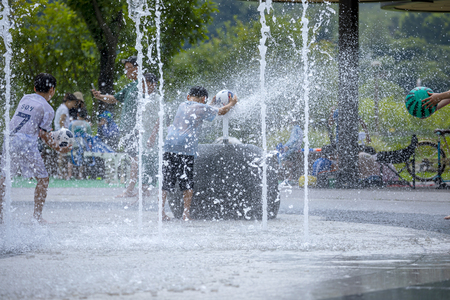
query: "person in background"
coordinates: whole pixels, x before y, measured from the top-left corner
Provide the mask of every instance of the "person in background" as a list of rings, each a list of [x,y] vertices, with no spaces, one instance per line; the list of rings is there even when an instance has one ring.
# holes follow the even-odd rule
[[[122,103],[122,110],[119,127],[121,135],[122,135],[121,144],[125,146],[125,152],[131,157],[130,182],[123,194],[116,196],[121,198],[126,197],[133,197],[137,195],[134,191],[138,175],[139,132],[139,129],[136,124],[136,118],[138,111],[139,100],[142,99],[144,95],[139,95],[138,78],[138,65],[136,56],[131,56],[127,59],[120,60],[123,64],[127,78],[133,81],[120,91],[114,95],[105,95],[96,90],[92,90],[94,98],[109,104],[117,104],[118,102]],[[143,189],[148,188],[148,187],[143,185]],[[157,114],[156,110],[154,113]]]
[[[120,133],[119,128],[115,122],[113,118],[113,114],[109,111],[105,111],[98,116],[98,124],[97,135],[103,142],[109,146],[115,151],[117,151],[117,149],[120,137]]]
[[[68,129],[69,125],[72,120],[70,118],[69,110],[75,108],[78,104],[78,100],[75,95],[68,93],[66,93],[64,97],[63,102],[58,108],[56,111],[55,115],[54,126],[55,131],[64,128]]]
[[[300,164],[302,159],[301,147],[303,142],[303,131],[300,126],[300,121],[294,118],[291,122],[292,127],[290,136],[288,141],[284,144],[285,145],[279,145],[278,149],[281,146],[281,153],[279,156],[279,161],[280,167],[286,167],[288,174],[288,179],[283,180],[284,184],[286,184],[293,180],[294,172],[300,168]]]
[[[142,114],[143,124],[144,128],[150,128],[150,130],[145,130],[143,136],[143,141],[147,140],[146,147],[142,153],[143,171],[143,184],[142,188],[143,192],[143,196],[149,197],[156,181],[156,177],[158,172],[158,152],[156,139],[157,139],[159,132],[159,117],[157,112],[159,111],[159,95],[155,91],[158,80],[157,76],[152,73],[144,73],[145,83],[143,84],[144,100],[145,105]],[[139,199],[136,200],[129,205],[134,205],[138,203]],[[134,187],[131,182],[128,188]],[[137,171],[137,164],[136,166],[136,173]]]
[[[144,171],[143,172],[143,179],[145,196],[150,196],[151,192],[148,188],[152,189],[154,185],[157,181],[156,177],[158,172],[158,157],[157,138],[159,134],[159,117],[158,113],[160,109],[160,98],[159,94],[155,92],[156,87],[159,79],[152,73],[144,73],[145,83],[143,89],[145,93],[145,108],[142,115],[144,128],[149,128],[150,130],[146,130],[143,137],[144,141],[147,140],[146,145],[147,148],[144,153],[143,158]]]
[[[47,223],[42,217],[42,213],[47,194],[49,180],[49,176],[38,148],[38,135],[51,148],[61,153],[66,153],[70,151],[71,147],[61,147],[54,142],[50,132],[54,115],[54,111],[48,102],[54,96],[56,87],[56,80],[51,74],[41,73],[34,78],[34,94],[27,94],[21,99],[17,108],[10,122],[10,132],[11,176],[16,175],[20,169],[21,175],[28,178],[33,177],[37,178],[37,183],[34,195],[34,212],[33,216],[36,221],[40,223]],[[2,213],[5,190],[5,171],[6,163],[3,155],[1,163],[0,196],[0,223],[4,222]]]
[[[78,104],[78,99],[72,94],[66,93],[64,97],[63,102],[58,108],[55,113],[54,126],[55,131],[59,130],[62,128],[68,129],[70,122],[74,119],[70,117],[70,110],[76,108]],[[60,179],[64,178],[65,168],[64,169],[65,162],[65,158],[63,154],[59,152],[57,162],[57,174]]]
[[[77,119],[71,122],[69,126],[69,130],[73,132],[75,137],[75,138],[80,137],[85,137],[87,133],[87,135],[92,135],[92,131],[89,122],[86,121],[87,113],[87,112],[86,108],[80,108],[78,113],[77,115]],[[68,174],[66,179],[69,180],[71,179],[73,171],[73,166],[71,158],[70,157],[68,164]],[[81,165],[79,171],[79,179],[83,179],[83,175],[84,167],[85,166]]]
[[[121,61],[124,66],[126,77],[133,81],[127,85],[120,91],[113,95],[109,95],[101,94],[100,91],[92,90],[93,97],[108,104],[113,104],[122,103],[122,110],[119,127],[122,137],[120,142],[125,148],[125,152],[129,155],[131,159],[130,182],[125,192],[117,196],[118,198],[128,197],[132,197],[136,195],[133,191],[137,180],[138,172],[138,162],[137,162],[139,139],[139,133],[136,127],[136,118],[140,96],[138,86],[138,65],[136,56],[130,56],[129,58],[121,60]]]
[[[78,113],[77,114],[77,119],[73,121],[69,124],[69,130],[70,130],[75,134],[73,135],[80,134],[78,135],[87,134],[92,135],[92,130],[90,124],[86,119],[87,117],[87,113],[88,113],[86,108],[80,108]]]
[[[73,94],[77,99],[78,100],[77,104],[73,108],[69,109],[69,117],[70,115],[71,120],[76,120],[79,109],[84,108],[86,108],[83,95],[81,92],[78,91],[73,93]]]

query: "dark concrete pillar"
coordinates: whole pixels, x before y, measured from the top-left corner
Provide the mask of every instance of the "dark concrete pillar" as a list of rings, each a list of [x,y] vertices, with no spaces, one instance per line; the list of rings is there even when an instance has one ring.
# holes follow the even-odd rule
[[[359,4],[358,0],[339,0],[339,102],[338,106],[339,110],[339,128],[337,149],[339,165],[339,175],[337,179],[338,186],[347,187],[352,187],[356,185],[358,178],[358,95],[358,63],[359,43],[358,36]]]

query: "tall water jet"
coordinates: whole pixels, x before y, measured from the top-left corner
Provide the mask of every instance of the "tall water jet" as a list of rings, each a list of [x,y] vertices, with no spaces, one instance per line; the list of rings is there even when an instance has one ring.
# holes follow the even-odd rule
[[[262,170],[263,168],[262,177],[262,224],[263,230],[267,230],[267,164],[266,160],[267,152],[266,129],[266,109],[265,98],[266,94],[265,85],[265,72],[266,62],[265,58],[267,47],[265,44],[268,36],[270,32],[270,28],[267,26],[265,16],[265,11],[269,12],[271,5],[272,0],[267,0],[264,2],[260,0],[260,3],[258,7],[258,11],[260,12],[261,34],[260,44],[258,47],[260,54],[260,83],[261,115],[262,149]]]
[[[302,85],[303,91],[304,113],[305,118],[304,127],[304,173],[305,182],[304,185],[304,234],[305,242],[307,242],[309,238],[309,209],[308,186],[308,169],[309,147],[309,135],[308,137],[309,129],[309,73],[308,54],[309,50],[308,43],[308,29],[309,21],[306,16],[306,12],[308,7],[308,3],[307,0],[302,0],[303,9],[302,14],[302,47],[303,77],[303,81]]]
[[[136,43],[135,47],[138,52],[137,56],[138,72],[137,80],[138,82],[137,89],[138,87],[138,107],[136,117],[136,121],[138,133],[138,173],[138,201],[139,205],[138,214],[138,224],[139,230],[142,230],[142,224],[143,196],[142,192],[143,178],[143,170],[142,155],[144,150],[143,141],[143,135],[145,130],[143,125],[142,114],[145,104],[145,97],[142,97],[144,91],[141,83],[144,79],[142,70],[143,66],[143,51],[142,42],[143,34],[140,29],[141,22],[141,18],[144,13],[144,0],[129,0],[128,4],[129,10],[129,17],[134,21],[136,30]]]
[[[223,142],[224,144],[228,144],[229,140],[229,118],[228,114],[223,116]]]
[[[6,51],[4,55],[5,59],[4,71],[5,75],[5,106],[4,123],[5,121],[3,155],[5,163],[5,190],[3,206],[3,220],[7,228],[5,241],[11,241],[11,231],[9,230],[12,223],[11,208],[11,189],[12,181],[11,183],[10,154],[10,127],[11,91],[11,70],[10,66],[12,55],[12,50],[11,46],[12,42],[12,36],[10,32],[11,27],[9,18],[10,14],[10,8],[7,0],[2,0],[3,9],[0,22],[1,33]]]
[[[159,105],[160,109],[158,114],[159,116],[159,123],[158,146],[158,226],[160,239],[162,236],[162,212],[163,208],[162,201],[162,172],[163,150],[163,143],[164,145],[163,137],[164,123],[163,125],[164,115],[164,84],[163,69],[163,65],[161,57],[161,13],[160,8],[162,4],[162,0],[156,0],[155,8],[156,20],[156,42],[157,58],[159,70],[160,79],[159,84],[159,91],[160,95],[159,100]]]

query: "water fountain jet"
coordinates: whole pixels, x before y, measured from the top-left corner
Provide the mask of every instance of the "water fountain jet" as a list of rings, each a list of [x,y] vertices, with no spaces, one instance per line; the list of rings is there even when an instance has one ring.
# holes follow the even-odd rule
[[[12,181],[11,183],[10,148],[10,123],[11,95],[11,69],[10,65],[13,53],[11,48],[12,42],[12,36],[10,32],[11,25],[10,22],[10,8],[7,0],[2,0],[3,9],[2,14],[2,18],[0,22],[0,27],[2,32],[2,36],[6,51],[4,55],[5,59],[5,66],[4,70],[5,74],[5,111],[4,115],[5,127],[3,136],[4,136],[3,154],[5,157],[5,187],[4,202],[0,204],[3,205],[3,221],[9,229],[12,223],[11,208],[11,189]],[[11,231],[7,229],[7,235],[5,240],[8,241],[11,239]]]

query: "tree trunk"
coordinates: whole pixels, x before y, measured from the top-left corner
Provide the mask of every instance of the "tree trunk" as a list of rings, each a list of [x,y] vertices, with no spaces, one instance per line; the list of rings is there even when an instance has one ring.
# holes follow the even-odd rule
[[[116,55],[115,50],[117,45],[106,45],[101,49],[99,49],[100,53],[100,72],[98,80],[98,90],[103,94],[114,94],[114,71]],[[115,104],[108,104],[98,101],[97,111],[99,114],[106,110],[113,112],[115,112]]]

